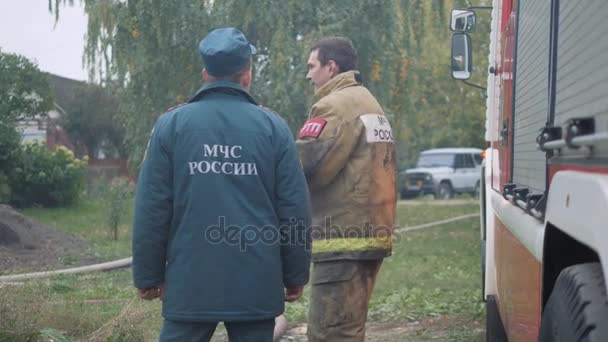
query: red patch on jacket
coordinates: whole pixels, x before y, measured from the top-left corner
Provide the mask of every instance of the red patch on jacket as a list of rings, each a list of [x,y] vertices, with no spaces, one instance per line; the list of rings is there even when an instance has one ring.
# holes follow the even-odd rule
[[[314,138],[318,138],[322,132],[327,123],[327,121],[321,118],[314,118],[305,122],[300,131],[299,132],[299,137],[302,138],[307,137]]]

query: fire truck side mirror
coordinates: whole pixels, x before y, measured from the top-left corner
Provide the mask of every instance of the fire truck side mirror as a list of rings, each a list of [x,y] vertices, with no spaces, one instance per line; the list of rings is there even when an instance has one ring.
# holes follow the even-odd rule
[[[460,80],[467,80],[471,78],[472,64],[472,48],[470,35],[466,33],[454,33],[452,36],[451,61],[451,74],[453,79]]]
[[[474,31],[476,26],[476,15],[474,11],[465,9],[452,9],[451,14],[450,29],[455,32],[465,33],[469,33]]]

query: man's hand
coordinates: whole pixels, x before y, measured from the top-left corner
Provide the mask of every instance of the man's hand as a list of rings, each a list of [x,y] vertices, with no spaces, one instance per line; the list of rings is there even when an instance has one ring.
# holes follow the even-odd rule
[[[158,298],[162,301],[163,297],[163,288],[161,287],[150,287],[152,288],[138,289],[137,289],[139,297],[142,299],[147,300],[152,300]]]
[[[286,287],[286,292],[285,301],[289,302],[293,302],[300,298],[302,295],[304,286],[292,286],[290,287]]]

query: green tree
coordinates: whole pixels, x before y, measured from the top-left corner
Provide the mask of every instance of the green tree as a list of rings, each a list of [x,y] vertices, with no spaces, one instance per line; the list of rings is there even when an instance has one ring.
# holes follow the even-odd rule
[[[52,108],[53,102],[49,85],[44,74],[39,70],[37,66],[26,58],[17,54],[5,53],[0,50],[0,122],[11,123],[24,119],[30,119],[36,116],[44,116]]]
[[[71,141],[77,146],[76,150],[79,151],[81,146],[85,147],[89,158],[95,158],[100,150],[111,156],[127,157],[127,153],[124,142],[124,129],[120,123],[117,113],[118,104],[117,100],[108,88],[103,88],[99,86],[91,84],[84,84],[75,92],[73,102],[65,114],[61,119],[61,126],[65,129],[69,136]]]
[[[98,78],[102,84],[114,84],[122,88],[118,93],[119,106],[117,116],[126,130],[126,143],[129,148],[129,156],[133,166],[139,165],[153,124],[166,109],[184,101],[201,85],[200,60],[195,50],[201,37],[208,31],[209,25],[208,19],[209,10],[205,1],[196,0],[131,0],[127,2],[116,0],[97,1],[93,0],[81,0],[89,19],[85,55],[91,78]],[[74,4],[68,0],[49,0],[49,6],[58,16],[61,3]]]
[[[8,174],[15,167],[19,151],[19,145],[20,137],[13,124],[0,121],[0,203],[9,203],[11,196],[11,189]]]
[[[85,55],[92,76],[99,77],[102,82],[118,82],[123,88],[120,109],[125,124],[131,158],[139,162],[153,122],[169,106],[183,101],[200,86],[200,63],[196,47],[199,41],[212,27],[233,26],[242,29],[259,50],[254,62],[255,81],[252,90],[258,101],[282,114],[295,132],[305,119],[311,102],[312,88],[305,79],[308,50],[313,41],[326,35],[342,35],[352,39],[360,57],[360,69],[365,83],[377,97],[391,118],[398,141],[402,166],[412,161],[419,150],[431,147],[452,146],[481,146],[483,142],[484,94],[451,79],[449,74],[450,34],[448,25],[451,8],[470,5],[466,0],[314,0],[308,1],[286,0],[163,0],[81,0],[89,17],[88,41]],[[479,70],[485,70],[488,25],[480,25],[475,52]],[[60,4],[74,3],[69,0],[49,0],[50,9],[58,16]]]
[[[15,167],[18,159],[20,137],[16,129],[17,121],[44,117],[47,111],[51,109],[53,103],[50,89],[45,76],[36,65],[24,57],[16,54],[5,53],[0,50],[0,203],[6,203],[11,197],[11,188],[9,182],[9,175]]]

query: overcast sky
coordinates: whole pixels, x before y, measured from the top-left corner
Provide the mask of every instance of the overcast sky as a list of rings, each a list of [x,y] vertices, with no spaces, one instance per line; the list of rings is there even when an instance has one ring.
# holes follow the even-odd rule
[[[61,14],[59,22],[55,25],[55,18],[48,10],[48,0],[0,0],[0,48],[4,52],[11,52],[21,54],[36,61],[41,70],[69,78],[80,80],[85,80],[87,75],[82,65],[82,58],[84,47],[84,37],[86,33],[87,18],[77,0],[72,8],[68,6],[61,8]]]

